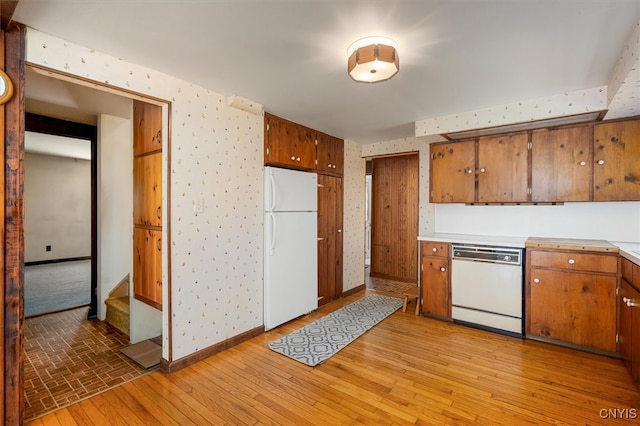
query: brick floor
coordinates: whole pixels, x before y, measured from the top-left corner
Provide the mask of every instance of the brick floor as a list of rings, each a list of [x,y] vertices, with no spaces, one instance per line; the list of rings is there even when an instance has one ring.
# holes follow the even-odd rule
[[[97,320],[87,320],[88,307],[26,319],[25,324],[25,356],[24,369],[25,421],[31,420],[95,394],[143,375],[147,372],[118,351],[129,344],[128,337],[107,323]]]

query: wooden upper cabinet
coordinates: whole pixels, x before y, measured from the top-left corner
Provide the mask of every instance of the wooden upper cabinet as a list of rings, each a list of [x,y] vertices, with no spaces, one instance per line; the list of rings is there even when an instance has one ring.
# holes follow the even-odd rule
[[[146,155],[134,158],[134,204],[133,208],[134,220],[134,224],[138,225],[158,227],[162,227],[162,153],[159,152],[154,154]]]
[[[292,168],[307,170],[311,170],[315,169],[316,154],[315,131],[287,120],[265,113],[265,165],[273,165],[288,166]]]
[[[540,129],[532,132],[532,146],[531,150],[532,166],[532,202],[589,201],[591,197],[592,151],[592,125],[584,125],[583,126],[554,129]]]
[[[317,132],[317,165],[316,169],[320,172],[325,172],[339,175],[343,175],[344,153],[344,140],[319,132]]]
[[[524,133],[488,137],[482,137],[478,139],[478,194],[477,201],[482,203],[495,202],[528,202],[528,135]]]
[[[595,124],[594,129],[594,201],[615,201],[640,200],[640,120],[629,120]]]
[[[134,123],[133,127],[134,137],[134,156],[162,150],[162,107],[135,100],[133,102],[133,119]]]
[[[430,201],[434,203],[471,203],[475,201],[475,139],[452,143],[435,143],[430,146],[431,167],[430,172],[431,176],[430,183]]]

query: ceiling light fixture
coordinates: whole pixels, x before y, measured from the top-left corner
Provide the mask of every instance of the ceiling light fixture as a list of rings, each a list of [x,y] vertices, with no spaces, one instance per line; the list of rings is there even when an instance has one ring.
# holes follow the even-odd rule
[[[358,40],[350,45],[347,51],[348,59],[348,72],[351,78],[358,82],[374,83],[384,81],[393,77],[399,70],[399,60],[397,48],[397,44],[389,38],[375,36],[377,37],[368,37]]]

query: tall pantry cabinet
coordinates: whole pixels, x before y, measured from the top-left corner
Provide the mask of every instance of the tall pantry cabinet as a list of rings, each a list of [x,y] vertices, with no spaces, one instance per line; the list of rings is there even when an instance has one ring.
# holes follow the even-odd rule
[[[138,101],[134,101],[133,107],[134,131],[133,196],[134,194],[133,213],[134,218],[133,245],[134,249],[133,276],[134,297],[139,300],[157,309],[162,309],[162,155],[162,107]]]
[[[343,215],[343,175],[344,141],[340,139],[265,112],[265,165],[314,172],[318,174],[318,304],[322,305],[342,295],[343,287],[343,239],[342,235]]]

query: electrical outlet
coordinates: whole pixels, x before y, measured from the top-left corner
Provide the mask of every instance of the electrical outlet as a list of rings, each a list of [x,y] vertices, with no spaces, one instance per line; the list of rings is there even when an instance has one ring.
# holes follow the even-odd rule
[[[194,213],[198,214],[199,213],[203,213],[204,211],[204,200],[202,199],[196,199],[194,202]]]

